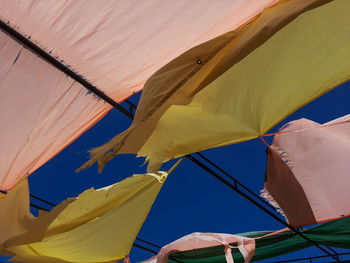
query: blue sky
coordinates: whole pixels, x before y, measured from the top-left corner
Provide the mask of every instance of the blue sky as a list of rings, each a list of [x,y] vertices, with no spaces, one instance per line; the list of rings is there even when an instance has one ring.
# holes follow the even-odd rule
[[[140,232],[139,237],[162,246],[176,239],[193,232],[216,232],[236,234],[249,231],[282,229],[282,225],[200,168],[185,159],[173,173],[169,176]],[[96,166],[75,174],[75,170],[88,159],[87,151],[91,148],[101,145],[118,133],[127,128],[132,123],[129,119],[114,108],[107,116],[63,151],[29,177],[30,189],[33,194],[57,204],[66,198],[76,196],[83,191],[91,187],[98,188],[115,183],[135,173],[144,173],[146,169],[142,158],[137,158],[133,155],[119,155],[106,166],[102,174],[98,174]],[[258,194],[263,187],[266,162],[265,146],[259,139],[224,147],[208,150],[203,152],[206,156]],[[323,123],[350,113],[350,83],[346,83],[321,97],[293,114],[278,125],[273,130],[289,121],[301,118],[307,118],[317,122]],[[315,247],[306,250],[266,261],[266,262],[307,256],[322,255]],[[143,251],[138,248],[132,248],[130,256],[132,262],[143,260],[153,256],[148,252]],[[140,94],[137,94],[129,100],[137,103]],[[165,171],[172,163],[163,166]],[[328,262],[332,260],[324,260],[319,262]]]

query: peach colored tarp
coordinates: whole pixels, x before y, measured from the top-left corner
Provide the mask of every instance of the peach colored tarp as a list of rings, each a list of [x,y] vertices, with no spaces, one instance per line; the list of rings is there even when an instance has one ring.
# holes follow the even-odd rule
[[[97,162],[101,171],[106,164],[118,154],[135,154],[146,158],[149,173],[158,171],[164,162],[195,152],[246,141],[262,136],[278,123],[301,107],[350,79],[350,34],[344,24],[348,23],[348,10],[350,10],[350,0],[285,0],[267,8],[248,25],[219,36],[184,53],[155,73],[146,83],[132,125],[126,130],[99,147],[90,150],[91,159],[80,168],[86,168]],[[309,32],[320,32],[313,35]]]
[[[233,29],[258,14],[266,6],[278,0],[255,0],[193,1],[153,0],[149,1],[129,0],[118,1],[112,0],[63,0],[59,1],[55,0],[38,1],[0,0],[1,20],[7,22],[21,33],[29,37],[35,43],[49,52],[55,57],[82,75],[116,101],[121,101],[125,98],[140,90],[147,79],[162,66],[192,47]]]
[[[90,96],[86,96],[86,89],[39,58],[5,34],[0,31],[0,165],[0,190],[10,190],[20,179],[29,175],[69,144],[104,115],[109,109],[108,105],[101,100],[99,101]]]
[[[129,255],[131,247],[157,196],[168,176],[168,172],[161,172],[157,174],[136,174],[117,183],[100,189],[87,189],[76,198],[70,198],[62,202],[50,212],[41,212],[37,218],[32,217],[29,210],[29,192],[27,178],[21,180],[5,198],[0,201],[0,206],[2,214],[0,228],[0,255],[15,256],[9,260],[16,262],[37,263],[41,262],[50,263],[104,263],[118,262]]]
[[[26,1],[4,0],[0,2],[0,19],[68,67],[76,72],[116,101],[120,102],[141,89],[146,80],[157,70],[185,51],[195,46],[244,24],[259,13],[266,6],[272,4],[278,0],[172,1],[155,0],[149,1],[80,0],[60,1],[55,0],[39,1],[30,0]],[[20,178],[26,177],[68,145],[86,130],[99,120],[110,110],[111,106],[86,95],[86,89],[36,56],[0,31],[0,135],[0,190],[10,190]]]
[[[29,200],[29,191],[27,179],[23,179],[22,181],[18,183],[16,188],[14,191],[10,191],[3,199],[0,199],[0,211],[2,211],[0,219],[0,252],[2,251],[4,242],[13,237],[24,233],[28,231],[30,224],[35,220],[34,216],[30,213]]]
[[[244,259],[244,262],[250,262],[250,261],[254,254],[255,248],[255,239],[234,235],[217,233],[200,233],[196,232],[183,237],[169,244],[162,248],[158,254],[152,258],[143,263],[167,263],[169,255],[175,252],[187,251],[189,250],[205,248],[221,245],[225,246],[225,255],[227,263],[233,263],[232,252],[230,248],[237,247],[241,253]],[[232,243],[237,243],[237,246],[232,246]]]
[[[347,115],[322,125],[307,119],[301,119],[288,123],[281,131],[282,133],[275,136],[271,149],[283,160],[299,183],[306,196],[308,202],[310,206],[316,222],[305,222],[308,223],[319,223],[326,220],[335,219],[350,214],[350,208],[349,204],[350,196],[350,176],[349,178],[350,164],[349,160],[350,152],[350,115]],[[296,201],[299,196],[288,195],[289,200],[290,206],[299,204]],[[281,197],[280,195],[274,195],[270,194],[278,204]],[[282,183],[279,185],[282,190],[289,186]],[[300,210],[299,218],[306,211]]]

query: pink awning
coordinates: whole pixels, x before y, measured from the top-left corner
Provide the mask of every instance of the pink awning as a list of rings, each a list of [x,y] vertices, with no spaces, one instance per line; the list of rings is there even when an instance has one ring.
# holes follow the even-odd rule
[[[0,4],[0,19],[65,65],[83,77],[114,100],[120,102],[140,90],[147,79],[157,70],[188,49],[244,24],[277,0],[173,1],[154,0],[150,1],[79,0],[61,1],[52,0],[42,1],[27,0],[29,1],[3,0]],[[85,88],[50,65],[4,33],[0,31],[0,135],[0,190],[10,190],[18,180],[29,175],[68,145],[106,114],[112,107],[88,95]]]

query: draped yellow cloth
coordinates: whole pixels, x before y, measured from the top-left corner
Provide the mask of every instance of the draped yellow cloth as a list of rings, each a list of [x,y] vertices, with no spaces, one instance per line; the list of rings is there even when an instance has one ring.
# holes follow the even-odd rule
[[[130,0],[62,0],[0,0],[0,24],[13,29],[46,52],[64,66],[70,69],[115,101],[120,103],[140,90],[153,73],[187,50],[222,34],[252,18],[265,7],[279,0],[223,0],[219,1],[205,0],[198,1],[180,0],[154,0],[150,1]],[[0,190],[11,190],[20,179],[31,174],[61,151],[102,118],[111,110],[112,106],[99,99],[74,79],[68,76],[4,32],[0,31],[0,164]]]
[[[209,45],[204,44],[187,52],[156,73],[146,84],[138,109],[139,118],[135,117],[136,124],[126,131],[105,145],[91,151],[92,159],[85,167],[97,160],[101,167],[118,153],[136,153],[140,156],[146,156],[150,162],[148,171],[157,171],[163,162],[189,153],[240,142],[255,138],[265,133],[284,118],[301,107],[349,79],[350,75],[350,35],[348,31],[350,2],[346,0],[309,0],[286,0],[266,9],[249,25],[212,40]],[[150,96],[160,90],[159,83],[171,90],[156,103],[149,105]],[[197,61],[198,68],[187,69]]]
[[[160,162],[193,152],[244,141],[254,138],[265,133],[280,121],[299,108],[350,78],[350,35],[348,30],[349,22],[350,1],[338,0],[303,14],[277,33],[262,46],[234,66],[194,96],[190,104],[186,105],[172,105],[161,118],[152,134],[137,154],[147,157],[155,163],[157,170]]]
[[[85,191],[67,205],[50,220],[42,221],[21,235],[13,237],[4,244],[6,253],[16,255],[11,259],[17,262],[82,262],[113,262],[123,259],[128,255],[134,241],[151,207],[167,176],[166,172],[160,172],[160,175],[154,174],[143,174],[135,175],[111,186],[97,190],[91,189]],[[36,234],[38,229],[41,229],[41,237]],[[2,229],[7,226],[1,225]]]
[[[3,243],[10,238],[24,233],[26,232],[31,224],[35,219],[32,215],[29,210],[29,196],[28,183],[26,179],[23,179],[10,191],[5,195],[0,198],[0,209],[1,213],[0,220],[0,224],[1,228],[0,233],[0,251]]]

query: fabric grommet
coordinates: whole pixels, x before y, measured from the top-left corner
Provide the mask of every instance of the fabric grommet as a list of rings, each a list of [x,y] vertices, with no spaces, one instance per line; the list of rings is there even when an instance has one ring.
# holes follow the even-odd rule
[[[202,64],[202,62],[199,58],[196,63],[198,64]]]

